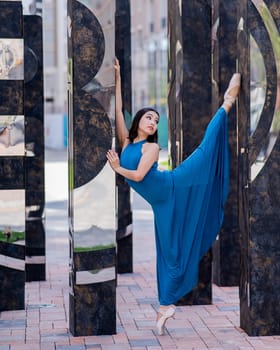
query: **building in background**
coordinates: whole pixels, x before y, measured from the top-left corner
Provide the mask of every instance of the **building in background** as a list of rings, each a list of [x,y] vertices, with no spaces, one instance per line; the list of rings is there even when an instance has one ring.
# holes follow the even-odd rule
[[[47,148],[65,148],[67,145],[67,59],[67,0],[22,0],[24,14],[35,14],[43,16],[43,32],[44,64],[45,112],[45,144]]]
[[[150,106],[155,108],[160,113],[159,136],[159,142],[162,147],[167,147],[168,139],[167,104],[167,61],[168,56],[167,25],[167,0],[131,0],[131,18],[132,62],[132,93],[133,99],[132,107],[133,113],[145,106]]]
[[[44,51],[44,71],[45,87],[46,113],[63,113],[67,112],[67,0],[22,0],[23,6],[24,14],[37,14],[43,16],[43,29]]]
[[[168,53],[167,40],[167,0],[131,0],[131,18],[132,62],[132,106],[133,114],[143,106],[151,106],[158,110],[161,116],[159,127],[159,139],[161,147],[167,147],[167,62]],[[65,147],[65,132],[67,108],[67,0],[23,0],[24,14],[42,14],[43,18],[44,62],[45,96],[46,146],[56,148]],[[86,5],[88,0],[83,0],[82,3]],[[63,135],[61,139],[61,131]]]

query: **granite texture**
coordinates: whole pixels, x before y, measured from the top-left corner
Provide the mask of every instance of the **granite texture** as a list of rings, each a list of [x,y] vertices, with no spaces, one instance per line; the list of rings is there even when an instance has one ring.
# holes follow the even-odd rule
[[[26,223],[26,255],[30,257],[35,256],[45,257],[45,231],[44,222],[40,219],[35,219],[31,220],[27,220]]]
[[[173,168],[177,165],[191,153],[198,145],[202,139],[206,126],[210,119],[211,115],[211,97],[212,93],[211,88],[211,1],[170,1],[168,3],[169,37],[170,46],[169,65],[169,69],[173,70],[169,77],[170,90],[168,98],[168,102],[170,115],[170,129],[172,150],[171,155],[171,160]],[[212,264],[211,253],[209,252],[200,265],[200,279],[196,288],[179,302],[180,305],[184,304],[207,304],[211,303],[212,297],[211,286]],[[179,47],[183,48],[180,50],[176,49]],[[176,130],[174,135],[172,129]]]
[[[75,270],[77,271],[94,270],[99,270],[105,268],[114,266],[115,264],[116,249],[114,248],[108,248],[110,249],[105,249],[94,251],[89,251],[80,253],[74,252],[74,256],[73,254],[74,260]]]
[[[238,223],[238,173],[237,144],[237,136],[236,109],[235,106],[231,109],[229,116],[228,130],[230,150],[230,192],[225,207],[223,226],[222,226],[218,239],[213,246],[213,282],[220,286],[238,286],[240,277],[240,233]],[[238,2],[236,0],[227,2],[216,0],[213,5],[214,12],[213,17],[213,31],[216,35],[212,35],[213,43],[213,99],[212,103],[213,107],[213,113],[222,104],[224,95],[231,77],[236,70],[237,48],[237,18],[236,14]]]
[[[183,69],[182,31],[181,25],[178,25],[178,19],[181,19],[180,5],[180,1],[168,1],[168,23],[169,43],[170,47],[168,65],[168,81],[169,85],[168,100],[168,105],[169,115],[168,122],[170,146],[170,157],[173,169],[181,162],[182,158],[181,126],[182,122],[182,110],[181,106],[182,100],[182,85],[181,76]]]
[[[15,244],[7,242],[0,241],[0,254],[3,255],[13,258],[17,259],[24,260],[25,256],[25,246],[17,244]],[[14,282],[13,280],[12,282]]]
[[[116,334],[116,323],[115,319],[116,309],[116,295],[114,291],[116,287],[116,281],[108,281],[106,282],[83,286],[84,285],[74,286],[74,294],[70,294],[69,305],[71,311],[69,316],[70,328],[71,333],[77,336],[104,335]]]
[[[128,125],[131,118],[132,108],[131,104],[132,100],[131,91],[132,93],[131,80],[131,54],[130,11],[130,0],[117,0],[116,3],[115,26],[115,48],[116,56],[120,62],[121,70],[123,109],[124,117],[125,115]],[[118,273],[131,273],[133,270],[133,243],[132,220],[132,215],[130,199],[130,189],[123,177],[117,174],[116,176],[117,192],[118,223],[116,235],[117,243],[117,269]],[[120,153],[120,148],[117,141],[117,149]]]
[[[25,282],[25,272],[7,267],[1,266],[0,267],[1,294],[0,303],[0,312],[4,311],[15,310],[20,310],[24,309],[25,305],[25,292],[24,288]]]
[[[23,28],[22,7],[22,1],[0,1],[0,38],[23,38]]]
[[[75,244],[76,227],[74,217],[78,211],[74,198],[82,186],[92,185],[94,195],[95,183],[99,183],[101,176],[106,180],[105,174],[100,174],[107,162],[106,153],[112,146],[113,134],[112,127],[111,104],[114,97],[114,84],[107,83],[113,76],[114,71],[110,70],[114,56],[111,57],[110,45],[115,45],[109,40],[114,38],[115,28],[106,15],[110,15],[112,8],[105,8],[101,11],[96,10],[94,1],[87,2],[87,7],[77,0],[68,0],[68,56],[69,88],[68,92],[69,114],[69,172],[70,176],[69,191],[69,210],[70,260],[71,264],[70,279],[70,295],[69,326],[71,333],[75,336],[114,334],[116,330],[116,277],[113,272],[109,281],[101,274],[103,281],[93,282],[88,280],[82,272],[89,273],[94,277],[93,271],[99,271],[108,268],[115,268],[116,262],[116,251],[115,247],[96,250],[91,250],[96,244],[91,236],[91,242],[83,243],[83,250],[79,252]],[[87,218],[88,222],[95,226],[94,218]],[[110,67],[108,61],[109,54],[111,58]],[[97,228],[102,232],[102,225]],[[104,44],[107,39],[107,46]],[[104,246],[108,243],[104,242]]]
[[[99,102],[89,93],[80,90],[74,97],[74,105],[73,110],[74,116],[73,123],[74,143],[73,141],[74,151],[74,187],[76,188],[85,184],[96,177],[103,168],[107,161],[106,154],[107,150],[111,148],[112,138],[112,128],[108,116]]]
[[[1,295],[0,302],[0,311],[24,309],[25,291],[25,272],[23,268],[25,256],[25,246],[0,241],[0,254],[14,259],[10,267],[11,261],[7,258],[7,266],[0,266]],[[23,39],[23,25],[22,6],[21,1],[0,1],[0,38],[16,38]],[[0,80],[0,115],[24,115],[24,97],[23,80]],[[25,189],[25,166],[24,157],[16,156],[0,156],[0,189],[6,190]],[[6,263],[3,260],[3,265]]]
[[[78,1],[72,1],[72,13],[76,15],[71,17],[72,23],[72,33],[74,45],[74,67],[79,70],[74,72],[74,89],[79,90],[89,82],[89,78],[96,76],[102,64],[105,52],[105,41],[103,31],[97,17],[88,8]]]
[[[24,178],[24,161],[23,157],[0,157],[0,176],[1,180],[0,185],[0,189],[23,189],[25,185]]]
[[[27,15],[23,17],[24,33],[24,104],[25,126],[25,145],[27,152],[25,159],[25,174],[26,217],[26,253],[29,258],[26,264],[26,281],[38,281],[45,280],[46,276],[45,267],[45,235],[44,222],[45,192],[45,178],[44,169],[45,165],[44,146],[44,91],[43,68],[43,49],[42,26],[42,20],[41,16],[33,15]],[[36,206],[35,210],[30,208]],[[36,259],[39,255],[40,259]]]
[[[280,110],[279,102],[276,98],[277,86],[277,73],[279,78],[279,62],[277,71],[276,53],[273,48],[269,39],[267,28],[265,21],[271,16],[275,23],[278,37],[280,32],[280,21],[279,2],[274,0],[257,3],[261,6],[257,9],[252,2],[243,1],[239,9],[239,16],[245,18],[245,27],[243,33],[239,34],[238,42],[241,72],[245,75],[242,84],[242,93],[240,101],[239,117],[240,129],[239,127],[240,185],[239,192],[240,212],[239,219],[242,241],[240,297],[240,326],[251,336],[280,335],[280,316],[279,295],[280,280],[279,275],[280,264],[279,253],[279,228],[280,224],[279,215],[280,206],[279,169],[280,144],[278,134],[271,135],[276,139],[270,153],[266,154],[266,161],[258,165],[263,167],[256,177],[251,178],[250,174],[251,166],[255,161],[258,153],[266,144],[274,112]],[[262,55],[265,67],[267,84],[264,107],[261,111],[260,119],[254,134],[249,134],[250,120],[245,118],[244,115],[250,115],[250,106],[249,53],[249,33],[255,39]],[[267,7],[267,11],[263,10]]]
[[[23,103],[24,99],[23,80],[0,80],[0,115],[23,115]]]

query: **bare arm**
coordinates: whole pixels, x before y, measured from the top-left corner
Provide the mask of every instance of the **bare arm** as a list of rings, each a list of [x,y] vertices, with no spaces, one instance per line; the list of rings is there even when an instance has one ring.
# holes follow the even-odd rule
[[[126,127],[125,122],[124,116],[122,111],[122,107],[121,84],[120,67],[118,59],[116,57],[115,62],[115,76],[116,82],[115,80],[116,98],[116,108],[115,106],[116,114],[116,129],[117,137],[119,141],[121,147],[122,149],[127,140],[128,136],[128,131]]]
[[[158,159],[159,155],[159,146],[155,143],[147,143],[143,145],[142,152],[142,156],[136,170],[129,170],[120,166],[119,158],[117,153],[113,150],[109,150],[107,154],[107,158],[113,170],[117,173],[123,176],[128,179],[133,181],[138,182],[142,181],[145,176],[152,166]]]

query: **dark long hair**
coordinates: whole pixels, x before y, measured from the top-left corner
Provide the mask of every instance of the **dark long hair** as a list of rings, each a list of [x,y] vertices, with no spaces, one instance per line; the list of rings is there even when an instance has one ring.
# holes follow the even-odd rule
[[[128,137],[130,141],[131,142],[135,141],[134,140],[138,135],[138,129],[139,123],[143,115],[148,112],[151,111],[155,112],[159,117],[160,117],[159,113],[154,109],[151,107],[145,107],[141,109],[135,114],[135,115],[132,121],[132,124],[130,128]],[[156,131],[153,135],[149,135],[147,139],[147,141],[153,143],[153,142],[157,143],[158,141],[158,130],[156,130]]]

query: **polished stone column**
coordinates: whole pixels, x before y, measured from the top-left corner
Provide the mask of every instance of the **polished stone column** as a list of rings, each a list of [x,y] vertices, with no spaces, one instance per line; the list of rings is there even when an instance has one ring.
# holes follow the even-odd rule
[[[279,254],[280,238],[279,234],[280,220],[279,214],[280,208],[280,193],[279,170],[280,148],[279,133],[280,97],[280,53],[279,49],[280,27],[280,21],[279,2],[275,0],[259,1],[253,0],[248,2],[242,0],[239,9],[239,25],[240,31],[238,39],[240,66],[243,78],[239,112],[239,135],[240,179],[239,200],[240,206],[239,219],[242,237],[241,273],[240,296],[240,325],[250,336],[271,335],[280,335],[280,315],[279,292],[280,284],[279,273],[280,265]]]
[[[229,133],[230,155],[230,192],[225,207],[223,226],[213,247],[213,282],[221,286],[236,286],[239,284],[240,272],[240,233],[238,223],[238,162],[237,160],[236,105],[230,110],[228,127]],[[238,70],[237,53],[237,6],[239,2],[235,0],[227,1],[214,0],[213,4],[212,39],[213,61],[213,114],[223,101],[223,95],[226,90],[232,74]]]
[[[115,55],[114,47],[115,37],[115,1],[104,2],[68,0],[68,66],[69,86],[68,90],[69,102],[69,223],[70,245],[70,305],[69,316],[71,333],[76,336],[111,334],[116,333],[116,296],[115,199],[115,176],[107,162],[106,151],[114,146],[114,142],[115,84],[114,79],[115,75],[113,63]]]
[[[170,89],[168,98],[169,112],[169,126],[171,146],[171,159],[173,168],[177,165],[193,151],[198,145],[202,139],[206,127],[212,115],[211,104],[211,98],[212,94],[211,85],[211,2],[199,1],[178,1],[170,0],[168,3],[168,12],[170,51],[169,58],[169,81]],[[207,252],[200,265],[199,283],[195,289],[181,300],[178,304],[182,305],[191,304],[207,304],[211,303],[212,296],[211,279],[212,272],[211,265],[211,252]]]
[[[115,47],[116,56],[120,62],[121,70],[123,108],[123,112],[128,125],[131,120],[131,112],[132,108],[131,104],[132,100],[131,91],[131,48],[130,15],[130,0],[116,0],[116,9],[115,24],[116,28]],[[129,273],[133,272],[133,238],[132,215],[130,199],[130,188],[122,176],[116,174],[117,192],[117,207],[118,213],[117,242],[117,273]],[[116,142],[119,153],[122,150],[120,150],[117,142]]]
[[[45,280],[46,276],[45,265],[45,239],[44,216],[45,191],[44,174],[44,108],[43,63],[42,17],[35,15],[26,15],[24,18],[24,80],[24,98],[25,132],[26,156],[25,162],[26,210],[26,281],[36,281]]]
[[[23,66],[23,21],[21,1],[0,1],[0,179],[0,279],[1,283],[0,290],[0,311],[24,309],[25,263],[25,159],[24,121],[23,90],[24,73]]]

